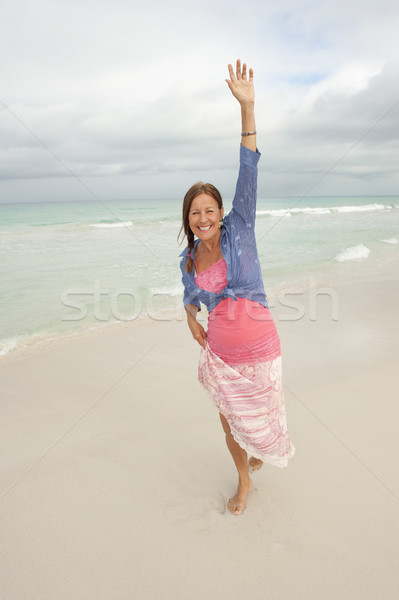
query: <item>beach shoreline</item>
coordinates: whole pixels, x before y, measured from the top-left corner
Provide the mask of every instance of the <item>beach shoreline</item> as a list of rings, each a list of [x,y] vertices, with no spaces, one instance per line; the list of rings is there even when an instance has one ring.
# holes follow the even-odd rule
[[[37,353],[1,361],[3,435],[1,440],[2,472],[2,595],[9,600],[65,595],[78,600],[94,597],[106,600],[136,597],[194,599],[235,597],[244,590],[242,570],[246,571],[246,593],[263,600],[266,581],[272,598],[365,600],[382,594],[386,600],[397,598],[399,583],[395,562],[398,527],[399,474],[396,466],[397,412],[396,374],[399,367],[397,299],[399,295],[399,276],[390,270],[368,279],[334,285],[334,294],[317,293],[311,315],[311,290],[290,298],[291,307],[277,302],[272,311],[281,340],[288,429],[297,453],[284,470],[265,465],[254,477],[255,489],[248,497],[246,511],[238,518],[226,511],[227,499],[235,490],[236,476],[213,405],[197,382],[197,367],[200,348],[192,339],[185,321],[135,321],[44,347]],[[333,299],[338,300],[337,320],[333,319]],[[305,314],[298,318],[298,303],[305,307]],[[236,552],[238,542],[245,551],[245,557]]]
[[[332,316],[340,308],[336,290],[357,282],[374,284],[397,279],[397,260],[395,255],[382,264],[366,265],[363,260],[352,261],[342,269],[337,269],[335,264],[329,271],[322,271],[306,277],[299,277],[290,281],[282,281],[270,288],[265,285],[269,307],[276,320],[295,320],[305,318],[316,319],[318,297],[330,296]],[[0,365],[21,360],[42,352],[79,341],[82,338],[98,337],[114,331],[123,330],[132,330],[159,323],[168,322],[182,323],[186,321],[181,295],[174,298],[174,305],[156,311],[152,310],[152,303],[147,307],[145,301],[141,301],[142,311],[132,320],[121,320],[115,319],[99,320],[95,323],[89,322],[86,327],[81,327],[75,330],[50,334],[45,333],[15,340],[4,340],[4,346],[11,344],[9,350],[5,349],[3,354],[0,353]],[[207,320],[207,312],[204,306],[197,317],[205,325]]]
[[[19,206],[1,206],[0,251],[4,258],[0,275],[1,300],[0,331],[0,359],[11,360],[62,342],[62,338],[78,339],[80,335],[97,335],[94,330],[123,326],[124,321],[134,327],[139,320],[183,319],[182,288],[178,257],[185,244],[177,242],[176,237],[180,227],[180,202],[159,199],[151,201],[115,202],[112,216],[105,207],[92,202],[74,203],[27,203]],[[384,197],[259,199],[256,232],[259,259],[266,291],[270,301],[294,287],[306,289],[316,285],[332,287],[344,281],[378,276],[380,270],[393,272],[399,259],[398,227],[399,213],[397,198]]]

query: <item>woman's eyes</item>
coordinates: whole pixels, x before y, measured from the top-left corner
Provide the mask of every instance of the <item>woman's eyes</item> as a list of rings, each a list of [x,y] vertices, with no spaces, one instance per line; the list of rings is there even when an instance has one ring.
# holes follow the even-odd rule
[[[214,213],[214,210],[213,209],[209,209],[205,212],[210,213]],[[200,213],[197,211],[194,212],[194,211],[190,214],[195,215]]]

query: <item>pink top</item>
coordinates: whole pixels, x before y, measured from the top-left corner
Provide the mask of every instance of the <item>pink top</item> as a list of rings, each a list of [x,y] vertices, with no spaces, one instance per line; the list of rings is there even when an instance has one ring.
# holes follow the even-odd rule
[[[224,298],[219,303],[209,314],[208,321],[208,343],[212,350],[228,364],[250,364],[270,361],[280,355],[280,342],[272,316],[269,310],[260,304],[246,298],[240,298],[236,301],[230,298]],[[220,293],[227,284],[227,265],[224,259],[221,259],[200,273],[198,273],[197,263],[194,258],[197,274],[195,278],[195,284],[202,289],[215,293]]]

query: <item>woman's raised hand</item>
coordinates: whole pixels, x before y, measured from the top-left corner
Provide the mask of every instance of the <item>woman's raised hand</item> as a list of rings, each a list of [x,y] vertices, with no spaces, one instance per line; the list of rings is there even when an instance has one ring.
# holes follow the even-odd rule
[[[253,70],[249,68],[249,79],[247,79],[247,66],[245,62],[241,67],[241,62],[238,58],[236,65],[236,71],[235,75],[231,64],[228,65],[230,79],[225,79],[233,95],[241,105],[250,104],[254,104],[255,94],[253,80]]]

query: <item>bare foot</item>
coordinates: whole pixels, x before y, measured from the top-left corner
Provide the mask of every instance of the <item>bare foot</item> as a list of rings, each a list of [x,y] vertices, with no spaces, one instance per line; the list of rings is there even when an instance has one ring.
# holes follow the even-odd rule
[[[239,482],[236,494],[228,500],[228,508],[232,514],[238,515],[242,513],[246,506],[245,501],[247,494],[252,490],[253,486],[251,479],[248,476],[248,481],[244,483],[245,482],[239,481]]]
[[[249,460],[249,472],[253,473],[261,468],[263,464],[263,461],[254,457],[251,457]]]

